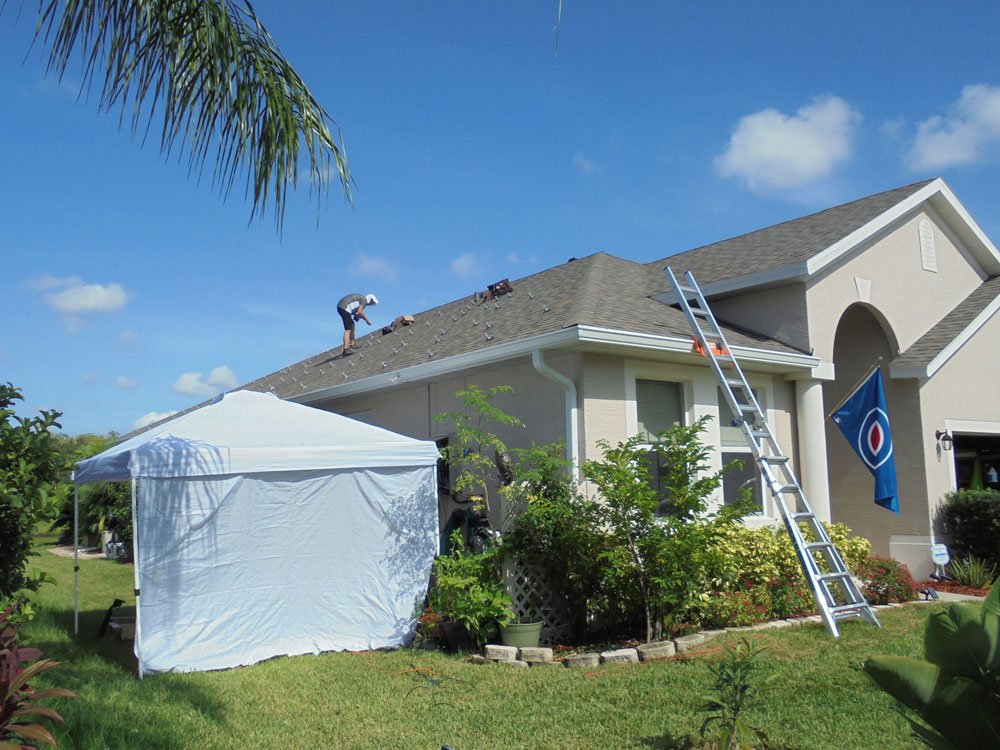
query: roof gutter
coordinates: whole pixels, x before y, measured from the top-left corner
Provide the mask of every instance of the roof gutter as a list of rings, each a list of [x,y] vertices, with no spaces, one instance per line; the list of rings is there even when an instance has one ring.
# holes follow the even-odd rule
[[[546,363],[542,349],[534,349],[532,353],[532,363],[538,373],[564,387],[566,411],[566,448],[567,458],[571,463],[572,478],[577,479],[580,465],[579,454],[578,405],[577,389],[574,382],[569,378],[555,370]]]
[[[546,333],[392,371],[287,397],[291,401],[308,404],[426,380],[474,367],[493,364],[516,357],[530,355],[538,349],[567,348],[581,344],[597,344],[672,353],[686,354],[692,351],[692,338],[624,331],[583,325],[578,325]],[[820,358],[800,353],[767,350],[744,346],[730,346],[731,350],[743,361],[799,369],[812,369],[820,364]]]

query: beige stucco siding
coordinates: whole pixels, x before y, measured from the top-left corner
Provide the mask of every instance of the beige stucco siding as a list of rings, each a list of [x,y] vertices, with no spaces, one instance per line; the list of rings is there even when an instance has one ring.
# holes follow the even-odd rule
[[[800,282],[779,287],[771,288],[748,294],[711,301],[713,312],[717,319],[752,330],[804,351],[809,350],[809,334],[807,323],[805,285]]]
[[[953,476],[950,463],[954,454],[940,451],[934,433],[947,427],[951,432],[984,433],[1000,434],[1000,314],[996,314],[927,381],[920,388],[921,411],[924,417],[923,446],[927,468],[927,492],[933,514],[942,496],[953,488]]]
[[[821,273],[806,289],[808,316],[809,343],[815,354],[826,361],[833,361],[834,336],[842,315],[848,306],[857,302],[867,302],[882,316],[891,330],[896,348],[903,352],[933,326],[981,283],[986,276],[951,231],[943,223],[930,208],[916,212],[829,273]],[[928,219],[933,229],[937,263],[937,272],[922,269],[919,229],[921,219]],[[870,282],[870,291],[865,291],[866,282]]]

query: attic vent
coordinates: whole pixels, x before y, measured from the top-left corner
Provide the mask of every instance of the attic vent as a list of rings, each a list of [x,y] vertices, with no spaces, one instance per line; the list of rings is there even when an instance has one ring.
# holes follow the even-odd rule
[[[925,271],[937,272],[937,266],[935,242],[934,234],[932,225],[930,221],[926,219],[922,219],[919,224],[919,236],[922,267]]]

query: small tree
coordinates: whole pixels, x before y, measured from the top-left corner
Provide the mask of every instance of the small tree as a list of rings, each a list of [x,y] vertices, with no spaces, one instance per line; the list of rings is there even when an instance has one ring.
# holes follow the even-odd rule
[[[456,491],[465,491],[476,500],[473,507],[491,517],[489,482],[496,473],[496,459],[498,455],[505,456],[509,450],[504,441],[490,430],[496,427],[524,427],[524,423],[518,418],[508,414],[493,403],[497,394],[514,392],[510,386],[494,386],[486,390],[474,384],[465,389],[458,390],[455,395],[462,402],[463,410],[443,412],[435,416],[435,421],[448,422],[454,424],[454,435],[448,446],[442,449],[442,458],[455,469],[462,468],[455,476],[454,483]]]
[[[715,545],[711,544],[717,525],[733,522],[740,510],[727,509],[713,520],[707,516],[708,498],[721,486],[723,471],[708,472],[709,449],[699,440],[709,417],[704,417],[691,426],[676,425],[663,433],[651,449],[645,447],[646,437],[636,436],[613,447],[605,440],[597,443],[604,451],[604,459],[587,461],[583,466],[584,475],[595,484],[602,500],[596,506],[596,512],[609,537],[607,547],[600,554],[605,566],[605,582],[621,601],[638,600],[645,620],[647,641],[661,637],[664,616],[668,613],[683,613],[704,587],[706,573],[720,566]],[[650,482],[649,450],[655,450],[666,467],[665,504]]]
[[[9,383],[0,385],[0,600],[32,583],[25,575],[27,559],[30,555],[33,533],[38,522],[51,519],[68,488],[59,482],[65,471],[65,462],[56,444],[52,429],[60,427],[58,422],[59,412],[44,409],[38,417],[18,417],[13,408],[15,402],[24,400],[21,391]]]

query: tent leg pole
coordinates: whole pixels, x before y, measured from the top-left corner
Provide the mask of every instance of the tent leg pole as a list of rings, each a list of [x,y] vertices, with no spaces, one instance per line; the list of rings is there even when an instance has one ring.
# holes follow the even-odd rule
[[[135,597],[136,601],[136,616],[134,650],[138,663],[138,676],[141,681],[144,675],[141,658],[140,576],[140,566],[138,538],[137,495],[137,480],[133,476],[131,484],[132,525]]]
[[[73,527],[74,559],[74,636],[78,635],[79,629],[79,510],[78,487],[74,480],[74,504]]]

